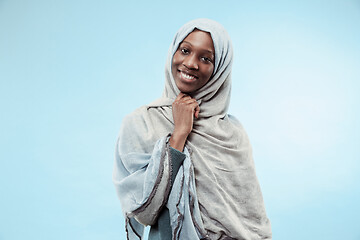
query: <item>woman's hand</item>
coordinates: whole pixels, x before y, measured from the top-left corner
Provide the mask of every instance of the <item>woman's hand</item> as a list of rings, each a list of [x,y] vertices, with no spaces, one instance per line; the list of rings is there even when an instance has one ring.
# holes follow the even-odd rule
[[[180,93],[175,100],[172,105],[172,111],[174,122],[174,130],[170,139],[170,146],[182,152],[187,138],[192,130],[194,117],[198,118],[198,115],[200,111],[200,108],[198,104],[195,99],[183,93]]]

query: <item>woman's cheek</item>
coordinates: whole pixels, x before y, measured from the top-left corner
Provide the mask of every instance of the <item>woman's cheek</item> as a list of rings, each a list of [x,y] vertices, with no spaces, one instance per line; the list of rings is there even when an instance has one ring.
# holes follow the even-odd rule
[[[213,73],[214,68],[212,65],[210,68],[209,66],[208,73],[207,73],[209,80],[210,78]]]

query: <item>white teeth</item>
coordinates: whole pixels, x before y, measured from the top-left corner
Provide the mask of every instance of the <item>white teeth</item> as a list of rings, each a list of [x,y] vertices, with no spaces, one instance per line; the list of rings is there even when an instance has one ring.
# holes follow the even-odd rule
[[[181,73],[182,77],[186,79],[191,80],[195,79],[195,77],[182,72]]]

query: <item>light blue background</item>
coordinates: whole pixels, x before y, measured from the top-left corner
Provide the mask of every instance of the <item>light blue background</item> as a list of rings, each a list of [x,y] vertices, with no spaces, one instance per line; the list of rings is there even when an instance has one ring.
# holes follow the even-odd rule
[[[213,18],[223,24],[232,38],[235,51],[231,111],[244,125],[252,142],[255,162],[275,240],[333,239],[360,240],[360,234],[360,153],[359,109],[360,75],[360,2],[355,0],[321,1],[136,1],[20,1],[0,0],[0,159],[0,240],[47,239],[125,239],[124,222],[111,179],[115,141],[123,117],[138,107],[159,97],[163,91],[165,61],[169,45],[177,29],[189,20],[201,17]]]

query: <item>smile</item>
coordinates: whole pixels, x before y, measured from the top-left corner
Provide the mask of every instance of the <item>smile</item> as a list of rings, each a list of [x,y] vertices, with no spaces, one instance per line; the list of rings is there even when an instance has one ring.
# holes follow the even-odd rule
[[[192,82],[197,79],[197,77],[192,75],[190,75],[184,72],[180,71],[180,75],[183,80],[187,82]]]

